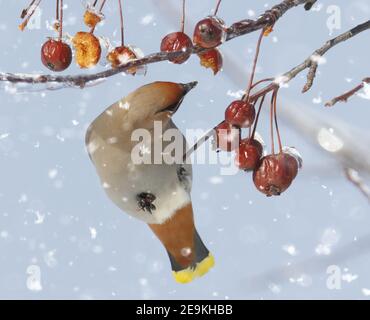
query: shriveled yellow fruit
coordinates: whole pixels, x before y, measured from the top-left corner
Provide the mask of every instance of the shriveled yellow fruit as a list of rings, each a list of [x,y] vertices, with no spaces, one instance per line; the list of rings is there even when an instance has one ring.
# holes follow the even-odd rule
[[[98,23],[102,21],[102,17],[96,13],[90,10],[86,10],[85,14],[84,15],[84,21],[85,25],[86,25],[91,28],[95,28],[95,27]]]
[[[101,47],[98,38],[91,33],[87,32],[79,32],[73,37],[72,42],[74,47],[76,51],[76,61],[78,65],[82,68],[90,68],[94,66],[99,62],[101,55]]]

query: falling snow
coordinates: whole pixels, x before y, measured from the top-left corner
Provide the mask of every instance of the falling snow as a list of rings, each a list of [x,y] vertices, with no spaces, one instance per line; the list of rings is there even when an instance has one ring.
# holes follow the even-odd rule
[[[304,84],[306,73],[288,82],[286,77],[278,76],[273,81],[281,86],[279,98],[279,125],[284,145],[295,146],[302,154],[304,165],[290,189],[280,197],[268,198],[255,191],[251,173],[240,172],[230,176],[221,176],[218,165],[194,165],[192,197],[194,217],[199,235],[215,257],[216,264],[212,272],[189,286],[183,287],[173,282],[168,255],[148,227],[129,217],[108,201],[105,192],[112,192],[113,186],[97,179],[86,149],[92,154],[100,147],[97,139],[84,146],[86,129],[95,117],[116,101],[121,109],[130,110],[130,104],[121,99],[136,87],[155,80],[185,82],[199,80],[199,86],[186,97],[173,121],[181,128],[211,128],[222,120],[225,107],[233,100],[243,96],[255,47],[254,35],[230,42],[222,50],[225,57],[224,75],[214,77],[200,69],[196,54],[183,66],[160,63],[151,65],[146,77],[132,77],[124,74],[91,82],[82,90],[74,84],[51,83],[39,85],[0,83],[0,158],[2,170],[0,192],[0,298],[52,299],[62,297],[77,299],[182,299],[190,297],[196,299],[270,299],[331,297],[338,298],[369,299],[370,295],[370,278],[367,272],[367,237],[370,221],[367,201],[359,191],[346,181],[341,170],[353,145],[365,152],[355,155],[357,167],[351,172],[353,180],[363,177],[363,170],[369,166],[368,130],[370,85],[366,83],[356,96],[330,110],[322,107],[325,101],[354,87],[369,74],[364,73],[367,59],[362,40],[344,43],[325,57],[314,55],[310,58],[319,64],[319,73],[310,92],[300,95],[300,86]],[[263,42],[256,80],[282,74],[316,48],[320,41],[330,37],[326,25],[328,4],[317,3],[313,6],[309,30],[302,23],[308,16],[304,10],[291,11],[288,19],[276,25],[272,34]],[[9,1],[6,11],[0,12],[0,34],[2,38],[0,77],[9,71],[38,75],[48,72],[39,61],[39,47],[46,38],[52,35],[54,5],[45,2],[40,28],[18,32],[13,18],[19,16],[18,1]],[[134,24],[126,26],[126,38],[149,53],[158,51],[161,37],[179,28],[179,11],[167,18],[163,9],[149,1],[128,4],[125,20]],[[95,30],[104,46],[102,56],[119,40],[119,18],[113,15],[116,5],[107,3],[106,22]],[[342,5],[342,29],[365,20],[369,7],[366,0],[359,0],[354,4]],[[81,27],[82,1],[70,1],[66,7],[64,24],[67,38]],[[239,18],[256,19],[261,12],[270,8],[271,4],[254,1],[246,3],[238,0],[234,6],[242,13]],[[214,2],[208,1],[189,6],[186,29],[191,37],[193,23],[214,6]],[[264,137],[264,154],[271,152],[267,104],[261,114],[257,138]],[[327,275],[325,268],[328,264],[337,266],[341,272],[342,290],[330,291],[326,286]],[[237,12],[224,4],[219,13],[230,26]],[[292,41],[292,31],[286,23],[302,26],[301,36]],[[108,66],[105,61],[93,71],[80,71],[74,64],[70,74],[105,70]],[[118,139],[114,134],[103,137],[114,148]],[[191,248],[185,247],[180,251],[184,257],[192,254]],[[294,118],[300,114],[305,120],[296,127]],[[332,124],[342,123],[345,135]],[[125,205],[129,200],[126,193],[119,197]],[[318,130],[310,131],[312,122],[319,123]],[[138,73],[144,75],[147,70],[143,67]]]

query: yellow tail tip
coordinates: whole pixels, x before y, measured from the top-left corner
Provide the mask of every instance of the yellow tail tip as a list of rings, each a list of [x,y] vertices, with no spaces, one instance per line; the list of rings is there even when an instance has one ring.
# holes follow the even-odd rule
[[[186,269],[179,271],[174,271],[173,274],[174,277],[176,282],[183,284],[188,283],[195,279],[196,277],[200,277],[207,273],[215,264],[215,260],[212,254],[209,254],[207,257],[200,262],[196,264],[195,268],[189,267]]]
[[[197,274],[198,277],[200,277],[206,274],[215,264],[215,260],[212,254],[209,254],[208,256],[199,263],[197,265],[195,270]]]

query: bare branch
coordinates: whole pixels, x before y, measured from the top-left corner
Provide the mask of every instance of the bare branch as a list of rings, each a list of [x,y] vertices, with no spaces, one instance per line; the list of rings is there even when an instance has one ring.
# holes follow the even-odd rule
[[[315,64],[318,64],[318,61],[324,54],[335,46],[345,41],[346,41],[360,33],[369,29],[370,29],[370,20],[369,20],[355,27],[348,31],[343,33],[336,37],[326,42],[323,46],[312,53],[306,60],[283,75],[284,83],[288,82],[301,72],[307,68],[311,68],[308,74],[307,82],[303,90],[304,93],[311,87],[314,78],[316,74],[317,66],[315,68]]]
[[[312,87],[314,79],[316,75],[316,72],[318,67],[318,63],[316,62],[312,62],[311,67],[310,65],[309,71],[307,75],[307,79],[306,83],[303,88],[302,91],[302,93],[304,93],[306,92]]]
[[[64,83],[68,86],[77,86],[83,88],[87,83],[107,78],[123,72],[133,67],[137,67],[158,62],[170,60],[184,54],[184,52],[180,51],[179,52],[155,53],[148,55],[143,58],[128,62],[114,69],[107,70],[93,74],[68,75],[64,76],[58,75],[49,75],[17,74],[2,72],[0,74],[0,81],[5,81],[13,83],[26,83],[33,84],[56,83]],[[305,4],[308,0],[285,0],[263,13],[257,20],[246,19],[233,24],[225,30],[227,32],[226,41],[245,35],[272,25],[289,10],[297,6]],[[197,47],[195,47],[190,50],[191,54],[196,54],[207,50]]]
[[[356,87],[345,93],[341,95],[334,98],[325,104],[325,106],[330,107],[334,105],[338,102],[347,102],[348,99],[354,95],[363,88],[365,83],[370,83],[370,77],[363,79],[361,84],[357,85]]]
[[[250,96],[250,101],[255,101],[259,98],[276,89],[282,84],[288,83],[290,81],[294,78],[301,72],[310,67],[308,74],[306,84],[303,89],[303,92],[306,92],[312,85],[314,77],[315,77],[318,63],[318,61],[325,53],[338,44],[343,42],[366,30],[370,29],[370,20],[369,20],[363,23],[340,35],[332,39],[327,41],[322,47],[316,50],[303,62],[282,75],[283,76],[278,77],[271,83],[254,94]]]
[[[367,186],[356,170],[349,168],[344,168],[345,175],[348,180],[367,198],[370,203],[370,190],[369,186]]]

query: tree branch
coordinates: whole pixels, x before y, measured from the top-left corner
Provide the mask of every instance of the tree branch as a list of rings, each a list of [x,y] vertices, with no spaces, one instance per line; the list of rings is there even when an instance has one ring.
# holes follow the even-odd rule
[[[347,100],[363,88],[365,83],[370,83],[370,77],[363,79],[361,84],[357,85],[356,87],[345,93],[341,95],[334,98],[325,104],[325,106],[329,107],[333,106],[338,102],[347,102]]]
[[[320,59],[324,54],[335,46],[349,39],[366,30],[370,29],[370,20],[369,20],[355,27],[348,31],[343,33],[336,37],[332,39],[327,41],[323,46],[316,50],[305,60],[300,64],[293,68],[289,71],[278,77],[271,83],[264,88],[252,95],[249,100],[254,101],[270,92],[277,88],[281,85],[287,83],[297,76],[301,72],[308,68],[309,70],[306,83],[303,89],[303,93],[304,92],[308,91],[311,87],[313,83],[313,80],[316,74],[318,64]]]
[[[316,74],[318,64],[320,59],[324,54],[335,46],[345,41],[346,41],[360,33],[369,29],[370,27],[370,20],[369,20],[355,27],[348,31],[343,33],[336,37],[332,39],[327,41],[323,46],[312,53],[304,62],[297,66],[292,69],[283,75],[284,82],[288,82],[305,69],[310,68],[309,73],[308,71],[307,81],[303,89],[303,93],[307,91],[311,88],[314,78]]]
[[[93,82],[98,80],[102,80],[123,72],[131,68],[169,60],[184,54],[184,52],[180,51],[179,52],[155,53],[148,55],[143,58],[128,62],[116,68],[107,70],[93,74],[68,75],[64,76],[60,75],[23,74],[0,72],[0,81],[5,81],[13,83],[43,84],[48,83],[59,83],[66,84],[66,86],[76,86],[82,88],[86,86],[89,82]],[[245,35],[272,25],[290,9],[300,5],[306,4],[310,0],[284,0],[262,14],[258,19],[254,20],[246,19],[233,24],[228,28],[226,30],[226,41]],[[191,54],[196,54],[207,50],[198,47],[193,47],[190,51]]]
[[[369,202],[370,202],[370,190],[369,186],[367,186],[356,170],[349,168],[344,168],[345,175],[348,180],[349,181],[366,197]]]

